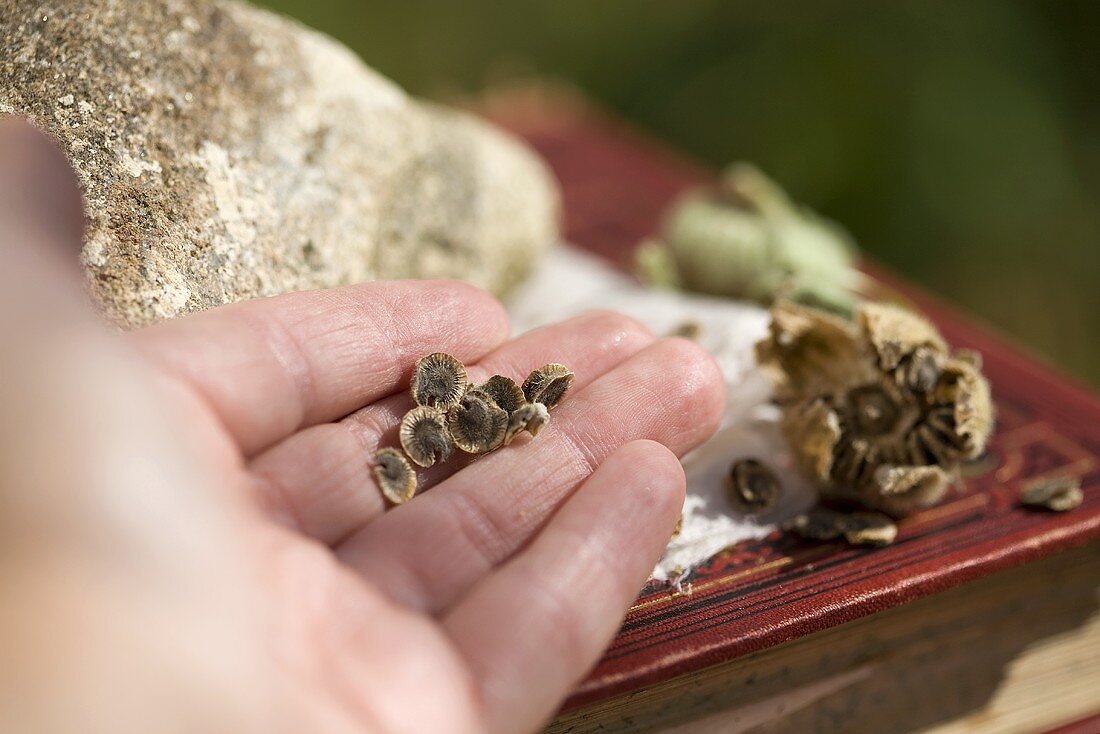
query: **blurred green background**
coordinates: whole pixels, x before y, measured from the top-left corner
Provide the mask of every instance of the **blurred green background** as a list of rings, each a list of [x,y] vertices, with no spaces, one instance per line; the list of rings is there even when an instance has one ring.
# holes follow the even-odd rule
[[[867,252],[970,311],[1092,384],[1100,386],[1100,42],[1100,2],[776,2],[753,4],[716,0],[687,2],[602,0],[373,2],[361,0],[267,0],[265,4],[336,36],[361,54],[370,64],[416,94],[437,98],[474,93],[494,83],[537,75],[566,80],[652,133],[716,166],[741,159],[754,162],[786,186],[795,197],[846,226]]]

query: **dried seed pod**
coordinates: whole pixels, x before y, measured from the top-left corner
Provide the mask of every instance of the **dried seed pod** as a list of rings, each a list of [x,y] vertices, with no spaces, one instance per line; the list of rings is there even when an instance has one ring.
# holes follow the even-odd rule
[[[417,486],[417,479],[413,467],[401,452],[392,448],[383,448],[376,453],[373,473],[379,488],[384,497],[394,504],[403,504],[414,496]]]
[[[573,383],[574,375],[567,367],[561,364],[551,363],[534,371],[527,377],[522,386],[523,393],[528,401],[541,403],[549,409],[553,409],[564,397]]]
[[[508,445],[517,437],[519,433],[525,430],[534,438],[544,425],[551,419],[547,407],[540,403],[526,403],[518,408],[510,415],[503,444]]]
[[[438,408],[445,411],[457,404],[468,387],[468,377],[465,367],[451,355],[442,352],[429,355],[418,360],[415,366],[411,383],[411,394],[417,405]]]
[[[771,337],[757,345],[757,357],[763,371],[773,382],[776,398],[783,410],[781,427],[797,461],[819,483],[824,497],[854,502],[897,516],[939,501],[964,462],[982,454],[991,432],[994,414],[988,385],[971,353],[953,354],[930,322],[897,307],[881,304],[862,304],[853,324],[821,311],[784,303],[772,309]]]
[[[756,459],[742,459],[732,465],[726,484],[727,495],[733,505],[739,510],[746,513],[762,513],[773,507],[780,497],[780,484],[774,473]]]
[[[409,459],[421,467],[429,467],[438,462],[446,461],[452,454],[453,442],[447,425],[446,414],[435,408],[419,406],[407,412],[402,421],[399,433],[400,442]]]
[[[1083,493],[1081,489],[1079,478],[1071,477],[1059,477],[1051,479],[1037,481],[1031,483],[1024,488],[1020,496],[1020,502],[1026,506],[1058,512],[1063,512],[1071,510],[1079,506],[1083,500]]]
[[[857,512],[845,516],[843,536],[848,543],[854,545],[867,545],[879,547],[889,545],[894,542],[898,531],[897,525],[890,517],[879,513]]]
[[[509,421],[508,413],[496,405],[488,394],[475,388],[468,391],[448,414],[448,426],[455,444],[464,452],[476,454],[485,453],[499,447],[504,441]]]
[[[510,378],[500,375],[494,375],[477,388],[489,395],[497,406],[509,413],[513,412],[525,404],[526,400],[523,390]]]
[[[783,524],[783,529],[794,533],[804,538],[814,540],[832,540],[841,536],[845,531],[846,527],[844,514],[819,506],[815,506],[806,512],[792,518]]]

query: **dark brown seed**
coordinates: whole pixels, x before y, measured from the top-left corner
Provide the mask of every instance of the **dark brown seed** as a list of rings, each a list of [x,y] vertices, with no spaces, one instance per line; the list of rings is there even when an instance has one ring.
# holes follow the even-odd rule
[[[503,443],[507,430],[509,419],[508,413],[497,406],[487,394],[475,388],[468,391],[448,414],[448,427],[455,443],[460,449],[468,453],[479,454],[493,450]]]
[[[409,459],[421,467],[429,467],[438,462],[446,461],[452,454],[453,442],[447,425],[446,414],[435,408],[420,406],[409,411],[402,421],[399,433],[400,442]]]
[[[457,404],[468,387],[468,377],[464,366],[452,356],[444,353],[435,353],[419,359],[415,366],[411,383],[412,396],[417,405],[438,408],[445,411]]]
[[[936,386],[942,373],[940,362],[940,353],[927,347],[921,347],[913,352],[904,368],[906,382],[908,387],[917,393],[931,393]]]
[[[894,521],[887,516],[879,513],[863,512],[857,512],[844,516],[844,528],[843,535],[848,543],[854,545],[867,545],[879,547],[889,545],[895,540],[898,530]]]
[[[524,429],[534,438],[551,417],[545,405],[538,403],[526,403],[510,414],[503,445],[509,445]]]
[[[791,519],[783,524],[783,529],[794,533],[806,539],[819,540],[831,540],[840,537],[846,528],[843,514],[820,506],[815,506],[806,512]]]
[[[1079,506],[1083,500],[1083,494],[1080,484],[1080,479],[1075,477],[1056,477],[1056,478],[1032,482],[1023,489],[1020,496],[1020,502],[1025,506],[1059,512],[1069,511]]]
[[[733,463],[727,482],[727,493],[730,500],[740,511],[748,513],[762,513],[773,507],[780,497],[780,483],[772,472],[760,462],[754,459],[744,459]]]
[[[495,375],[481,385],[479,389],[489,395],[499,408],[511,413],[524,405],[526,401],[523,391],[512,379],[501,375]]]
[[[403,504],[414,496],[417,486],[417,479],[413,467],[401,452],[392,448],[383,448],[376,453],[373,473],[379,488],[384,497],[394,504]]]
[[[537,369],[528,376],[521,387],[528,402],[544,404],[548,409],[552,409],[561,402],[573,383],[574,375],[568,368],[561,364],[553,363]]]
[[[685,321],[680,324],[669,333],[669,336],[683,338],[696,341],[702,333],[702,326],[699,322],[693,321]]]

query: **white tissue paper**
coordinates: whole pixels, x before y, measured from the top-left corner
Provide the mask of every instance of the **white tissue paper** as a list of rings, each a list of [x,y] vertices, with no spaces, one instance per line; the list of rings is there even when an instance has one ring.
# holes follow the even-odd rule
[[[736,542],[766,536],[783,520],[813,505],[815,494],[809,483],[797,472],[778,430],[778,409],[770,403],[771,389],[755,365],[754,344],[767,335],[769,312],[758,304],[647,289],[596,257],[573,248],[559,247],[547,256],[507,305],[518,333],[592,309],[606,308],[622,312],[645,324],[657,335],[669,334],[688,321],[700,326],[697,342],[714,356],[728,387],[726,411],[720,429],[711,439],[682,459],[688,483],[680,534],[672,539],[652,575],[654,579],[678,583],[690,570]],[[757,458],[776,474],[782,485],[781,500],[766,515],[752,517],[740,514],[725,498],[725,481],[733,462],[740,458]]]

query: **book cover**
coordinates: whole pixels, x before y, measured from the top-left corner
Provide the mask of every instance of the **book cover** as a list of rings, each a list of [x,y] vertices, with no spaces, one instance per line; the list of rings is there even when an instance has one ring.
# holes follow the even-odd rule
[[[680,590],[653,581],[641,593],[604,657],[563,706],[570,711],[906,603],[994,573],[1100,539],[1100,398],[871,261],[862,268],[895,298],[908,302],[932,319],[952,345],[981,351],[998,411],[998,424],[987,457],[970,468],[963,487],[953,490],[943,502],[902,520],[895,545],[875,550],[853,548],[841,543],[806,543],[779,532],[729,547],[692,571]],[[625,266],[636,243],[657,231],[664,208],[682,192],[712,181],[715,174],[570,95],[547,101],[545,91],[506,94],[489,100],[482,111],[535,147],[544,156],[563,186],[565,239]],[[1079,476],[1085,497],[1081,507],[1064,514],[1035,512],[1018,506],[1019,489],[1031,481],[1054,476]]]

